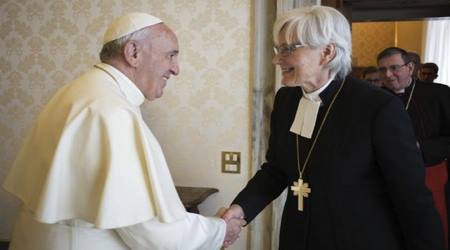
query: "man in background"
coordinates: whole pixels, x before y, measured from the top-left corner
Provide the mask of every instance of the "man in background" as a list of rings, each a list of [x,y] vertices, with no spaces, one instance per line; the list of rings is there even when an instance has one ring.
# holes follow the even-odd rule
[[[379,87],[382,87],[383,85],[377,68],[373,66],[369,66],[363,70],[362,77],[363,79],[372,84]]]
[[[418,76],[420,80],[429,83],[433,83],[434,81],[438,76],[439,67],[435,64],[435,63],[430,62],[422,64],[421,68],[420,68]]]
[[[145,99],[152,101],[162,96],[163,90],[171,76],[179,74],[178,55],[178,41],[174,32],[158,18],[144,13],[132,13],[114,20],[104,35],[103,47],[100,56],[102,62],[58,91],[42,111],[19,153],[4,183],[4,188],[22,200],[23,206],[15,225],[10,249],[27,250],[108,250],[141,249],[217,249],[230,244],[237,238],[244,221],[240,219],[223,220],[219,218],[209,218],[186,212],[179,198],[159,143],[143,120],[140,108]]]
[[[380,52],[377,58],[379,70],[383,79],[384,87],[399,97],[402,101],[412,121],[417,141],[417,145],[421,152],[426,168],[426,183],[429,189],[432,191],[435,204],[440,214],[446,237],[448,233],[448,207],[446,203],[446,198],[444,187],[448,182],[447,178],[448,172],[447,168],[450,143],[450,87],[440,84],[428,84],[414,78],[413,75],[415,67],[413,62],[406,51],[397,47],[391,47]]]
[[[414,67],[413,71],[412,76],[414,79],[418,79],[418,72],[421,66],[421,58],[419,54],[415,52],[410,51],[408,52],[407,52],[409,60],[413,63],[412,64]]]

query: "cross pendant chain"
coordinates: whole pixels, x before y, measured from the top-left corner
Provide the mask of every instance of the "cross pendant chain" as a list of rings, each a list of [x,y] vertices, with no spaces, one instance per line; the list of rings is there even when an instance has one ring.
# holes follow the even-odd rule
[[[303,181],[300,177],[297,183],[294,180],[294,185],[290,187],[292,191],[294,196],[298,196],[298,209],[299,211],[303,211],[303,198],[308,198],[309,193],[311,193],[311,188],[308,187],[308,183]]]
[[[318,128],[316,136],[315,136],[304,162],[302,168],[300,165],[299,137],[299,135],[296,135],[296,139],[297,161],[297,165],[299,176],[298,182],[294,181],[293,186],[290,186],[294,196],[298,196],[298,210],[303,212],[303,198],[307,198],[311,192],[311,188],[309,188],[309,184],[307,182],[303,182],[302,175],[304,173],[311,155],[314,149],[320,134],[330,111],[336,99],[341,91],[343,87],[345,82],[345,78],[344,78],[339,88],[334,96],[325,112],[325,114]]]

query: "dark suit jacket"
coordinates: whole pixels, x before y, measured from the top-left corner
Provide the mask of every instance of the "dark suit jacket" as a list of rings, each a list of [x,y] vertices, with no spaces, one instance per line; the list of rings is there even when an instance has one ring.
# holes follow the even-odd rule
[[[314,149],[304,175],[312,190],[309,198],[305,198],[305,209],[302,213],[297,210],[297,197],[289,191],[283,214],[280,235],[280,249],[323,250],[354,250],[444,249],[444,242],[442,230],[438,215],[434,207],[431,195],[424,185],[424,166],[418,149],[409,117],[399,99],[383,90],[353,78],[348,77],[332,108]],[[266,162],[233,201],[244,209],[246,218],[249,222],[267,205],[298,178],[295,135],[290,130],[302,92],[300,88],[282,88],[277,93],[271,119],[271,132]],[[340,81],[333,81],[320,95],[325,105],[320,108],[313,138],[328,106],[340,85]],[[312,141],[300,137],[300,157],[302,164]]]
[[[425,83],[416,79],[414,90],[408,110],[414,129],[416,137],[419,143],[426,166],[438,164],[448,157],[449,153],[450,137],[450,89],[448,86],[436,83]],[[414,84],[412,84],[405,90],[405,94],[401,98],[405,105],[412,90]]]

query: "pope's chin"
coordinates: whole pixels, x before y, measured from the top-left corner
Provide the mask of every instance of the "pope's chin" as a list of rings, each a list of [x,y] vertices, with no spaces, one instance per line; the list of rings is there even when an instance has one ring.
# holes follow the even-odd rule
[[[159,98],[163,96],[163,89],[166,87],[167,83],[167,79],[165,79],[159,83],[153,91],[152,95],[152,99],[150,100],[153,100]]]
[[[163,91],[161,90],[160,92],[154,93],[150,95],[144,95],[145,97],[148,101],[152,101],[156,99],[161,97],[163,95]]]

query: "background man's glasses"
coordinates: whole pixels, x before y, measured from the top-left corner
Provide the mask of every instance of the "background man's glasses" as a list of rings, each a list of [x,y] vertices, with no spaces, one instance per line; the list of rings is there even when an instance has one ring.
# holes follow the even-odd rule
[[[294,44],[287,45],[289,44],[283,44],[278,46],[274,46],[273,48],[276,55],[281,55],[282,57],[286,57],[290,55],[297,49],[303,47],[307,46],[300,43],[294,43]]]
[[[406,63],[402,65],[393,65],[386,67],[382,67],[378,68],[378,71],[384,74],[385,73],[389,70],[389,71],[393,72],[397,72],[401,70],[401,68],[409,64],[411,62],[407,62],[409,63]]]

